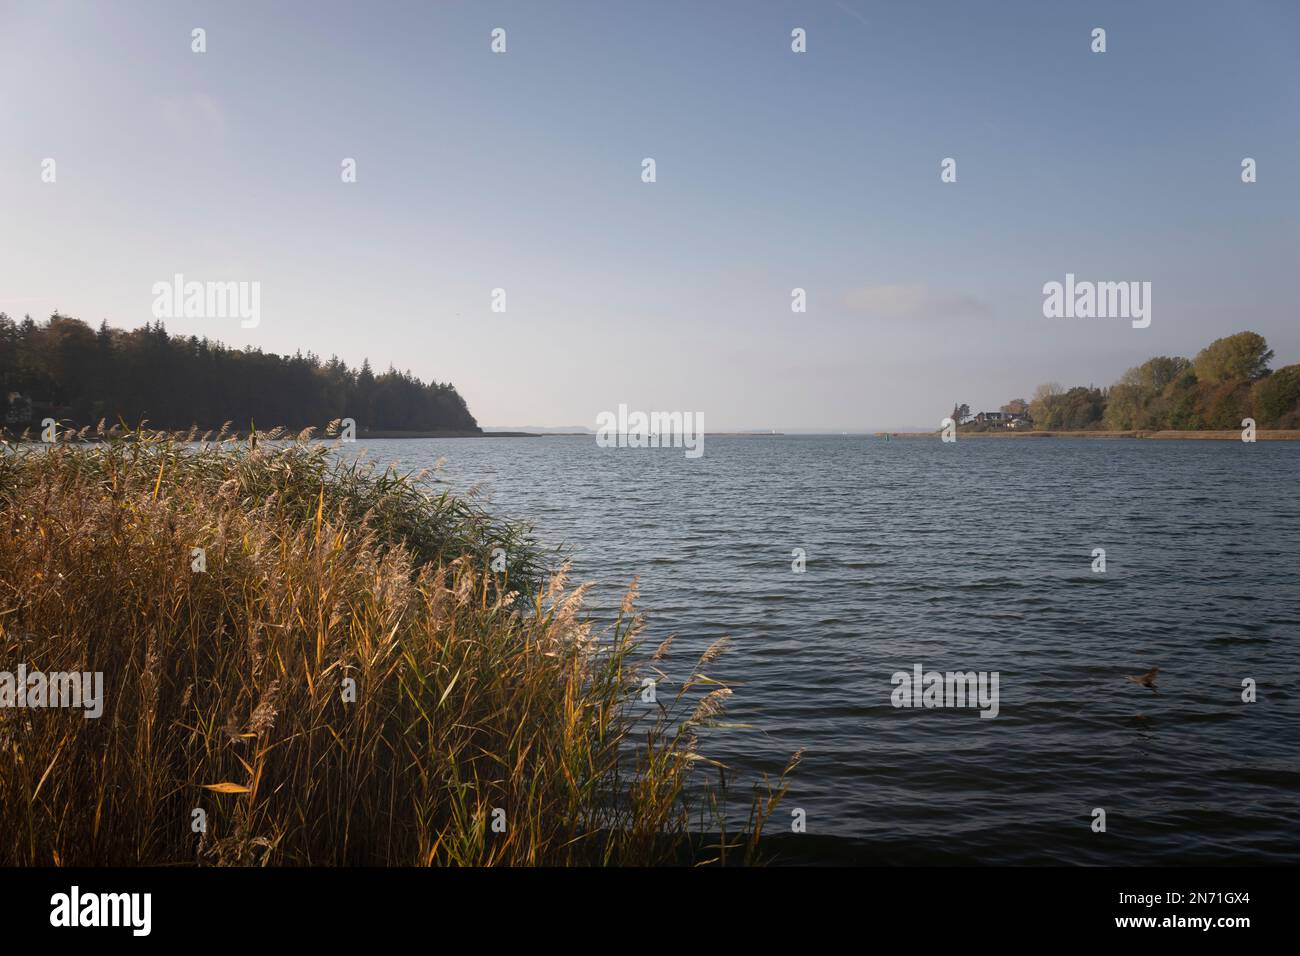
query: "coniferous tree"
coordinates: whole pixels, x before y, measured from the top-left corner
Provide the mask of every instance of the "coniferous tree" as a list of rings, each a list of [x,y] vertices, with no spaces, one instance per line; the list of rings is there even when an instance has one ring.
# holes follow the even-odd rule
[[[19,324],[0,312],[0,417],[11,431],[20,431],[49,416],[79,426],[106,421],[171,429],[217,428],[229,420],[238,429],[283,425],[296,429],[351,416],[362,430],[479,431],[463,399],[451,385],[421,381],[409,372],[388,371],[375,377],[368,360],[355,372],[334,355],[325,364],[312,352],[283,356],[252,349],[232,349],[205,338],[170,336],[160,321],[129,332],[101,323],[98,330],[56,312],[43,324],[26,317]]]

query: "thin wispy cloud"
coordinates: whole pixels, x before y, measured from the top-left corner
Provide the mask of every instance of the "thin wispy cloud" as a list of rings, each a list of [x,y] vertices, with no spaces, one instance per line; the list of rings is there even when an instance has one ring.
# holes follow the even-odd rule
[[[211,95],[204,93],[178,93],[154,97],[158,116],[171,133],[189,138],[223,138],[227,129],[227,115],[220,103]]]
[[[860,13],[841,2],[837,2],[836,6],[847,14],[858,20],[865,25],[871,26],[870,25],[869,21]]]
[[[991,313],[991,307],[974,295],[922,285],[878,285],[849,290],[843,297],[844,305],[852,311],[883,319],[910,320],[922,321],[955,318],[969,318],[985,316]]]

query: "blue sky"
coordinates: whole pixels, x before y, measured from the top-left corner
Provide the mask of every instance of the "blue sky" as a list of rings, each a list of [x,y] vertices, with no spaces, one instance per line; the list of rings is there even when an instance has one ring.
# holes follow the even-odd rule
[[[1267,336],[1281,364],[1300,362],[1294,283],[1300,245],[1300,3],[1175,3],[956,2],[462,3],[0,3],[0,309],[12,315],[62,313],[130,328],[151,320],[152,283],[171,278],[260,281],[263,319],[254,330],[222,318],[168,320],[169,330],[282,352],[310,351],[454,382],[482,424],[592,425],[602,409],[699,410],[710,428],[853,429],[935,425],[956,400],[991,408],[1044,382],[1107,384],[1152,354],[1192,354],[1215,337],[1250,328]],[[1152,326],[1141,330],[1120,319],[1045,319],[1041,286],[1070,272],[1084,279],[1152,282]],[[807,289],[808,313],[790,312],[791,288]],[[807,29],[808,53],[790,52],[792,28]],[[1241,159],[1257,160],[1259,182],[1241,183]],[[490,52],[492,28],[507,30],[507,54]],[[1092,28],[1107,29],[1107,53],[1090,52]],[[357,159],[358,182],[341,183],[342,158]],[[957,159],[957,183],[939,182],[944,157]],[[191,53],[192,28],[207,30],[207,53]],[[642,158],[656,159],[657,183],[641,182]],[[41,161],[57,160],[57,183],[41,182]],[[508,293],[504,315],[489,309],[495,287]]]

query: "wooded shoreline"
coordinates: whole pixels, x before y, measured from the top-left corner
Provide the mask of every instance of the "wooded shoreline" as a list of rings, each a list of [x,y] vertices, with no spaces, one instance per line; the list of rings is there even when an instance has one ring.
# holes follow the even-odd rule
[[[1180,439],[1242,441],[1242,429],[1226,430],[1133,430],[1125,431],[1103,430],[1061,431],[987,431],[957,432],[958,440],[971,438],[984,439],[1086,438],[1097,439],[1140,439],[1173,440]],[[1260,441],[1289,441],[1300,440],[1300,429],[1258,429],[1254,437]],[[930,432],[876,432],[876,438],[935,438],[941,433],[937,430]]]

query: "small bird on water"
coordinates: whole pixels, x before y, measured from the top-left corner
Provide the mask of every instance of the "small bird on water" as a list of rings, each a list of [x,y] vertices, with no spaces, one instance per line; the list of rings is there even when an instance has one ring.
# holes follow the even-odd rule
[[[1157,667],[1144,674],[1139,676],[1126,676],[1126,680],[1153,690],[1158,692],[1155,683],[1159,668]]]

